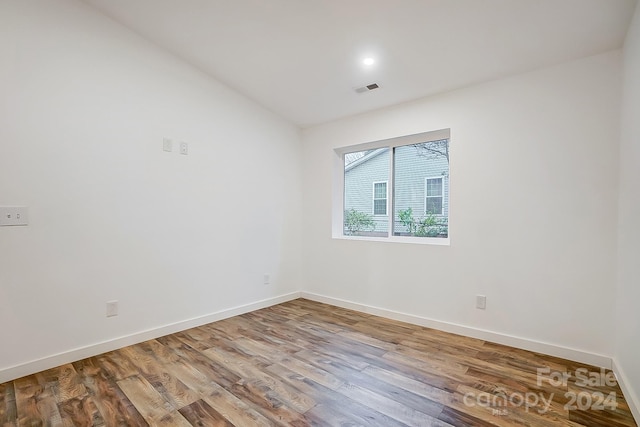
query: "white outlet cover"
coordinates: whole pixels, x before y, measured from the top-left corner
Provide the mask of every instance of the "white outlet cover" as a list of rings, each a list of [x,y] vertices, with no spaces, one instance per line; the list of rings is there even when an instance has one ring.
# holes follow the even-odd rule
[[[28,225],[28,208],[21,206],[6,206],[4,207],[0,207],[0,226],[23,226]]]
[[[477,295],[476,298],[476,308],[481,309],[486,309],[486,296],[482,295]]]
[[[180,154],[184,155],[188,155],[188,143],[184,142],[181,142],[180,145]]]
[[[113,317],[118,315],[118,301],[108,301],[106,304],[106,316],[109,317]]]

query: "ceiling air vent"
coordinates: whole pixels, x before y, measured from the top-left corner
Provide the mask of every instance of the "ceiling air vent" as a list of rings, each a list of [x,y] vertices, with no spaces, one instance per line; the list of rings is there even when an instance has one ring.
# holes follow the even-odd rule
[[[360,87],[355,89],[356,94],[357,93],[362,93],[374,90],[375,89],[379,88],[379,85],[375,83]]]

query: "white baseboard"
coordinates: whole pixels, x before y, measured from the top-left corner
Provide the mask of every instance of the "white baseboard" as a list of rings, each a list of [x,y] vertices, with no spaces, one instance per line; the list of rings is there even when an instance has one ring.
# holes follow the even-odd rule
[[[80,360],[131,345],[206,324],[235,316],[295,299],[301,297],[299,292],[290,293],[223,310],[206,315],[142,331],[129,335],[71,350],[0,370],[0,383],[11,381],[18,378],[65,364]]]
[[[635,392],[631,387],[631,383],[616,358],[613,358],[613,370],[616,376],[619,385],[627,403],[636,422],[640,422],[640,400]]]
[[[302,291],[300,297],[315,301],[337,306],[387,318],[465,336],[536,352],[609,369],[613,368],[611,357],[547,343],[537,341],[466,326],[399,312],[382,308],[358,303],[308,292]]]

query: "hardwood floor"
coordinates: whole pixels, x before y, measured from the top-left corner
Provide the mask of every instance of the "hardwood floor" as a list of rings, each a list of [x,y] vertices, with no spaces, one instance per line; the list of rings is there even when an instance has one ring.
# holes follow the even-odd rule
[[[0,426],[140,426],[149,425],[174,426],[403,426],[636,426],[620,389],[607,374],[595,367],[398,322],[314,302],[301,299],[156,339],[2,384],[0,384]],[[562,373],[571,375],[563,385]],[[549,369],[539,376],[537,368]]]

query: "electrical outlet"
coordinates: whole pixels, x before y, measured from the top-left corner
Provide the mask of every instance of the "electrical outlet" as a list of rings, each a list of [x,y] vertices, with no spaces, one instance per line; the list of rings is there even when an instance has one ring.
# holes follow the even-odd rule
[[[184,142],[181,142],[180,145],[180,154],[184,155],[188,155],[188,143]]]
[[[0,207],[0,226],[23,226],[28,225],[28,211],[27,207]]]
[[[118,302],[117,300],[115,301],[108,301],[106,304],[106,316],[109,317],[113,317],[118,315]]]
[[[477,295],[476,298],[476,308],[484,310],[485,308],[486,310],[486,296],[482,295]]]
[[[264,285],[269,285],[270,283],[270,275],[268,274],[264,274],[264,276],[263,281]]]

